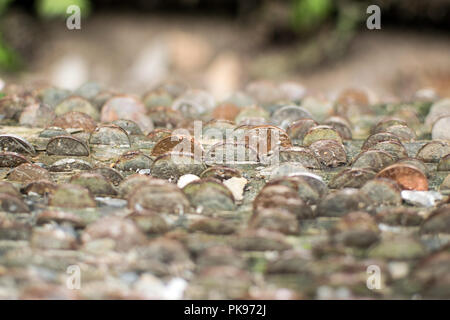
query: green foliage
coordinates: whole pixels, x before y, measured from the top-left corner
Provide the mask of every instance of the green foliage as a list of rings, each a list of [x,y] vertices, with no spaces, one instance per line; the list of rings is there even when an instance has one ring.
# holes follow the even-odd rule
[[[292,24],[294,29],[301,32],[307,32],[311,31],[316,28],[328,18],[331,13],[333,9],[333,5],[332,0],[292,0]]]
[[[36,0],[36,9],[38,14],[42,17],[46,18],[63,17],[67,16],[66,9],[71,5],[75,5],[79,7],[81,11],[81,16],[87,16],[90,11],[90,0]]]
[[[6,45],[2,39],[1,34],[0,35],[0,68],[1,70],[10,71],[15,71],[20,68],[21,62],[19,56],[10,48]]]
[[[7,7],[13,0],[0,0],[0,14],[1,14],[5,11]]]

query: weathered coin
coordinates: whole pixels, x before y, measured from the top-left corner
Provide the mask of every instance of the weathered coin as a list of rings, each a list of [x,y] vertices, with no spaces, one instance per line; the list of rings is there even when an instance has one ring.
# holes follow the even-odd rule
[[[24,163],[11,170],[7,175],[7,179],[10,181],[14,181],[24,183],[29,183],[38,180],[51,180],[49,172],[45,169],[35,164]]]
[[[185,193],[191,204],[197,213],[211,213],[219,211],[231,211],[236,209],[235,200],[231,191],[218,180],[211,178],[207,178],[194,181],[190,183],[183,188],[183,192]]]
[[[439,171],[450,171],[450,154],[445,155],[447,156],[442,157],[439,161],[437,169]]]
[[[346,152],[344,146],[340,143],[334,140],[318,140],[311,144],[309,147],[313,152],[316,157],[321,164],[328,167],[336,167],[347,163],[347,157]]]
[[[357,168],[348,168],[344,169],[332,178],[327,187],[334,189],[349,188],[359,188],[363,186],[366,182],[375,177],[375,173],[373,170]]]
[[[303,142],[304,137],[311,128],[317,126],[318,124],[315,120],[306,118],[307,119],[300,119],[295,121],[290,124],[286,131],[289,137],[292,141],[298,141],[301,145]]]
[[[48,143],[46,148],[47,154],[51,155],[72,156],[89,156],[89,148],[85,142],[72,136],[57,136],[50,139]]]
[[[380,142],[389,141],[394,141],[400,143],[401,143],[401,141],[398,137],[391,133],[385,132],[381,132],[379,133],[373,134],[368,137],[364,142],[363,147],[362,145],[361,150],[366,150],[370,149],[375,145]]]
[[[76,111],[71,111],[57,117],[52,121],[51,126],[57,127],[65,129],[76,129],[80,128],[86,132],[93,132],[97,126],[96,121],[92,117],[85,113]]]
[[[361,152],[353,161],[351,166],[354,168],[369,168],[374,170],[377,172],[385,167],[394,163],[395,161],[393,156],[388,153],[384,151],[378,150],[369,150]]]
[[[51,193],[49,201],[50,206],[66,208],[81,208],[96,207],[95,201],[88,189],[84,187],[79,185],[69,184],[59,184],[57,188]]]
[[[97,121],[100,117],[98,110],[86,99],[78,96],[72,96],[63,100],[56,106],[54,110],[56,115],[60,116],[68,112],[75,111],[85,113]]]
[[[22,164],[27,163],[31,163],[27,158],[20,154],[13,152],[0,152],[0,167],[4,167],[11,168],[16,167]]]
[[[442,141],[437,140],[433,141],[427,143],[420,148],[417,153],[416,158],[425,162],[438,162],[441,158],[450,153],[450,144],[446,141],[442,140]]]
[[[32,156],[36,155],[36,152],[34,148],[28,141],[21,137],[16,135],[10,134],[1,134],[0,137],[0,150],[2,151],[6,151],[19,153]]]
[[[202,157],[203,153],[203,149],[202,145],[198,142],[193,137],[185,135],[170,135],[170,136],[163,138],[153,147],[151,155],[157,157],[170,152],[174,152],[191,153]]]
[[[321,140],[333,140],[341,144],[342,144],[342,138],[338,132],[334,128],[330,126],[320,125],[321,126],[316,126],[311,128],[306,134],[304,137],[303,141],[303,145],[305,146],[309,146],[315,142]]]
[[[94,145],[117,146],[131,147],[131,143],[128,135],[126,131],[120,127],[115,125],[101,125],[94,130],[91,134],[89,140],[89,144]]]

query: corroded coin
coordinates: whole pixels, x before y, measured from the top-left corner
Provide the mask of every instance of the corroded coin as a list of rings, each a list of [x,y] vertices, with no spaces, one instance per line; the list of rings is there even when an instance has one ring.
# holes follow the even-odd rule
[[[48,169],[52,172],[70,172],[76,170],[88,170],[92,169],[92,165],[88,162],[81,159],[68,158],[64,159],[61,159],[56,161],[51,165],[50,165]]]
[[[384,151],[388,153],[392,156],[393,156],[395,160],[403,159],[408,157],[408,154],[406,149],[403,145],[403,144],[393,141],[384,141],[376,144],[371,147],[371,149]]]
[[[42,138],[53,138],[53,137],[66,135],[69,136],[70,134],[65,130],[62,128],[53,126],[51,127],[46,128],[39,133],[39,137]]]
[[[439,161],[437,169],[439,171],[450,171],[450,154],[445,155],[447,156],[442,157]]]
[[[309,130],[313,127],[317,126],[318,124],[315,120],[311,119],[300,119],[295,121],[290,124],[286,131],[288,135],[292,141],[297,141],[301,144],[303,141],[304,137]]]
[[[98,110],[86,99],[81,97],[75,96],[67,98],[62,101],[56,106],[54,110],[56,115],[59,116],[71,111],[75,111],[84,113],[96,120],[98,120],[100,116]]]
[[[342,138],[344,140],[350,140],[352,139],[352,135],[351,126],[350,122],[345,119],[345,118],[337,116],[333,116],[328,118],[324,121],[324,124],[333,127],[339,134]]]
[[[76,111],[71,111],[66,113],[55,118],[52,122],[52,126],[61,128],[66,129],[73,129],[80,128],[87,132],[93,132],[97,126],[96,121],[92,117],[85,113]]]
[[[201,159],[197,159],[192,153],[169,152],[158,157],[154,160],[150,170],[152,176],[163,179],[167,179],[175,181],[180,177],[186,174],[193,174],[198,176],[206,169],[206,165]]]
[[[379,239],[380,231],[374,218],[366,212],[357,212],[352,212],[342,217],[329,231],[331,240],[336,243],[342,243],[343,245],[361,248],[367,248]]]
[[[120,172],[112,168],[108,167],[97,167],[93,169],[89,172],[101,174],[104,177],[114,185],[116,186],[120,184],[120,183],[124,178]]]
[[[66,208],[81,208],[96,207],[95,201],[92,195],[87,188],[79,185],[71,184],[59,184],[55,191],[50,195],[49,204],[50,206]],[[76,199],[76,201],[73,200]]]
[[[214,97],[209,93],[205,91],[201,90],[193,90],[191,89],[186,91],[179,97],[175,100],[171,106],[173,110],[178,110],[185,116],[191,118],[197,118],[203,115],[207,112],[213,110],[216,104]]]
[[[394,157],[388,153],[384,151],[378,150],[369,150],[361,152],[353,161],[351,166],[354,168],[369,168],[374,170],[378,172],[385,167],[394,163],[395,161]]]
[[[41,104],[37,103],[38,104],[32,104],[27,106],[22,112],[19,119],[19,122],[21,125],[33,127],[45,127],[49,125],[55,117],[55,114],[51,108],[45,104]]]
[[[7,175],[7,180],[14,181],[24,183],[29,183],[34,181],[43,179],[46,180],[51,180],[49,172],[45,169],[35,164],[24,163],[11,170]]]
[[[200,143],[196,141],[193,137],[185,135],[170,135],[170,136],[163,138],[153,147],[151,155],[157,157],[172,151],[177,152],[191,153],[197,155],[201,157],[203,154],[203,148]]]
[[[131,193],[128,198],[128,207],[136,213],[159,213],[180,214],[187,213],[190,207],[189,199],[186,196],[176,185],[160,179],[152,179],[142,184]]]
[[[240,112],[240,108],[234,104],[225,102],[220,104],[213,110],[212,117],[215,119],[222,119],[227,120],[234,121],[236,117],[239,113]]]
[[[148,91],[142,96],[142,100],[147,109],[150,110],[155,107],[162,106],[169,106],[172,104],[173,100],[173,96],[163,87],[159,87]]]
[[[22,192],[26,194],[30,194],[32,192],[41,195],[41,196],[46,195],[52,193],[56,190],[57,186],[56,184],[50,181],[46,180],[39,180],[31,182],[21,189]]]
[[[185,118],[181,112],[177,110],[173,110],[170,106],[159,106],[151,109],[148,113],[149,117],[153,120],[154,126],[157,128],[166,128],[171,129],[179,127]]]
[[[0,152],[0,167],[5,167],[9,168],[16,167],[22,164],[26,163],[30,163],[30,162],[27,158],[20,154],[13,152]]]
[[[138,188],[139,185],[142,184],[149,182],[152,178],[150,176],[139,174],[132,174],[121,181],[118,188],[119,193],[119,197],[123,198],[121,199],[126,199],[134,190]]]
[[[347,188],[333,192],[329,194],[320,201],[317,208],[317,213],[319,216],[338,217],[342,216],[348,213],[355,211],[363,211],[368,208],[371,202],[369,198],[363,193],[357,189]]]
[[[21,197],[21,193],[19,191],[12,183],[4,181],[0,181],[0,194],[9,194],[20,198]]]
[[[347,157],[346,152],[344,146],[340,143],[334,140],[318,140],[311,144],[309,148],[311,149],[318,160],[322,165],[329,167],[336,167],[347,163]]]
[[[330,126],[320,125],[321,126],[316,126],[311,128],[304,137],[303,141],[303,145],[305,146],[309,146],[315,142],[321,140],[333,140],[341,144],[342,144],[342,138],[338,132],[334,128]]]
[[[218,143],[211,146],[206,150],[205,157],[205,163],[208,165],[218,165],[235,166],[239,166],[245,164],[254,164],[260,161],[260,157],[256,149],[244,143],[228,143]]]
[[[309,148],[301,147],[293,147],[289,148],[281,148],[277,155],[276,151],[274,156],[278,156],[280,162],[296,162],[300,163],[305,167],[311,169],[320,169],[320,164],[313,152]]]
[[[241,109],[241,110],[235,119],[235,123],[239,125],[244,124],[258,125],[267,124],[270,117],[269,113],[267,111],[260,107],[255,105],[251,105]]]
[[[112,196],[117,194],[116,190],[115,190],[110,182],[103,176],[99,174],[95,173],[84,172],[75,175],[71,177],[70,182],[71,184],[78,185],[82,186],[88,189],[90,193],[96,196]]]
[[[171,135],[172,131],[169,129],[161,128],[157,128],[159,129],[155,129],[148,134],[147,137],[149,141],[156,143],[164,138],[165,138]]]
[[[131,120],[127,119],[119,119],[114,121],[111,123],[120,127],[126,131],[128,135],[143,135],[143,133],[139,126],[138,127],[137,123]]]
[[[397,206],[401,205],[402,201],[400,192],[401,190],[397,184],[397,183],[392,180],[383,178],[376,178],[365,183],[360,190],[369,197],[374,204],[378,205]]]
[[[28,141],[21,137],[16,135],[10,134],[1,134],[0,137],[0,150],[2,151],[6,151],[19,153],[33,156],[37,153],[36,152],[34,148]]]
[[[403,120],[395,118],[386,118],[381,120],[373,127],[372,132],[372,134],[374,134],[382,132],[386,132],[386,129],[392,126],[398,125],[407,126],[407,123]]]
[[[388,127],[383,131],[385,132],[393,134],[398,137],[401,141],[405,141],[408,142],[416,140],[417,136],[414,130],[409,127],[405,125],[393,125]]]
[[[222,181],[230,179],[234,177],[240,178],[242,176],[240,171],[238,169],[221,166],[213,166],[205,170],[200,174],[200,178],[214,178],[220,180],[218,181]]]
[[[232,132],[237,127],[233,122],[229,120],[219,119],[214,119],[209,121],[203,126],[202,133],[203,134],[202,139],[206,141],[219,139],[220,140],[225,140],[228,132]]]
[[[428,190],[428,181],[424,173],[419,169],[411,165],[405,164],[394,164],[387,167],[378,173],[377,176],[378,177],[391,179],[397,182],[402,189],[424,191]]]
[[[294,121],[299,119],[308,118],[312,119],[314,117],[307,110],[301,107],[294,105],[286,105],[276,110],[272,115],[271,119],[274,125],[284,129],[287,129],[290,124]]]
[[[81,240],[85,246],[91,242],[101,239],[109,239],[113,241],[113,249],[122,252],[127,251],[134,247],[146,244],[147,240],[143,233],[131,219],[118,217],[108,216],[102,218],[87,226],[81,236]]]
[[[142,169],[150,169],[152,164],[151,158],[140,151],[127,151],[121,155],[117,161],[113,164],[113,168],[121,171],[136,172]]]
[[[254,200],[253,203],[253,210],[254,214],[258,214],[259,211],[269,208],[283,209],[290,213],[299,219],[308,219],[313,218],[313,212],[309,206],[302,200],[297,192],[289,187],[281,184],[269,184],[262,189]]]
[[[438,162],[441,158],[450,153],[450,144],[446,141],[441,141],[437,140],[433,141],[427,143],[420,148],[417,153],[416,158],[425,162]]]
[[[287,234],[293,234],[291,235],[299,234],[300,227],[296,216],[285,210],[281,209],[270,208],[259,210],[255,215],[254,213],[249,221],[248,226],[251,229],[259,229],[259,228],[282,233]]]
[[[426,233],[430,233],[439,234],[437,233],[446,234],[450,234],[450,204],[446,204],[442,206],[433,210],[423,223],[421,227],[421,232]]]
[[[329,188],[335,189],[346,188],[359,188],[363,186],[367,181],[375,177],[375,172],[371,170],[367,169],[355,168],[347,168],[340,171],[337,175],[333,177],[329,184],[328,183]]]
[[[51,155],[74,156],[89,156],[89,149],[85,142],[81,140],[71,136],[57,136],[52,138],[51,138],[46,147],[47,154]]]
[[[367,150],[371,148],[375,145],[380,142],[389,141],[394,141],[400,143],[401,143],[401,141],[398,137],[391,133],[385,132],[381,132],[379,133],[373,134],[368,137],[364,142],[363,147],[362,145],[361,150]]]
[[[183,190],[190,202],[192,206],[196,211],[198,213],[211,213],[219,211],[231,211],[236,208],[235,201],[232,192],[218,180],[211,178],[207,178],[194,181],[185,186]]]
[[[101,125],[94,130],[91,134],[89,140],[89,144],[96,145],[130,147],[131,143],[128,135],[126,131],[120,127],[115,125]]]
[[[288,187],[297,192],[301,199],[308,205],[317,204],[323,196],[324,197],[328,192],[328,188],[320,176],[315,175],[310,173],[298,173],[297,175],[288,177],[284,177],[273,179],[266,183],[265,187],[272,185],[283,185]]]
[[[280,147],[287,148],[293,146],[286,132],[280,128],[274,126],[266,125],[262,125],[260,126],[255,126],[251,128],[247,131],[246,143],[247,143],[251,146],[257,150],[259,155],[264,155],[278,146]]]
[[[124,119],[132,120],[136,122],[139,126],[143,132],[147,133],[151,131],[154,127],[153,122],[149,117],[145,115],[145,106],[136,98],[132,96],[126,95],[117,95],[106,101],[101,110],[101,122],[111,122],[115,120]]]
[[[81,218],[76,214],[69,212],[61,210],[46,210],[39,213],[37,217],[36,223],[39,225],[55,222],[60,224],[67,223],[75,227],[83,227],[85,226]]]
[[[0,206],[1,210],[6,212],[13,213],[28,213],[31,211],[30,210],[26,204],[25,204],[21,198],[14,196],[10,194],[0,194]]]

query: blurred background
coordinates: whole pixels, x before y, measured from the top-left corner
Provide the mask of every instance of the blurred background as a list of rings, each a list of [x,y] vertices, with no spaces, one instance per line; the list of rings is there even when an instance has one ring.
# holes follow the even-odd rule
[[[43,83],[73,90],[90,79],[121,91],[140,94],[168,80],[181,80],[191,87],[207,89],[220,99],[241,88],[251,81],[262,79],[273,81],[298,81],[315,94],[334,94],[346,87],[365,87],[387,100],[409,97],[418,89],[432,87],[442,96],[450,96],[450,0],[243,0],[0,0],[0,77],[3,83]],[[81,30],[68,30],[66,26],[67,6],[75,4],[82,8]],[[368,30],[366,26],[367,6],[377,4],[381,9],[381,30]]]

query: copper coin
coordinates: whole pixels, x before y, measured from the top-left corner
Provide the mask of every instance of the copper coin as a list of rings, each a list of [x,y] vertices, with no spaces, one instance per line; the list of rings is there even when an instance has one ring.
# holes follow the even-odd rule
[[[58,117],[53,120],[52,125],[58,127],[65,129],[74,128],[80,128],[87,132],[93,132],[97,126],[95,120],[90,116],[85,113],[80,112],[76,111],[72,111],[64,114]]]
[[[403,164],[394,164],[387,167],[377,174],[377,177],[387,178],[396,181],[402,189],[424,191],[428,190],[428,182],[426,177],[424,173],[419,169],[411,165]]]
[[[212,115],[214,119],[223,119],[233,121],[239,113],[240,112],[240,108],[235,105],[231,103],[225,103],[221,104],[215,108]]]
[[[148,134],[147,136],[148,140],[156,143],[162,139],[167,137],[171,135],[172,131],[169,129],[161,128],[157,128],[159,129],[155,129]]]
[[[287,133],[283,130],[275,126],[267,125],[262,125],[254,127],[248,131],[248,143],[257,149],[259,153],[265,154],[275,148],[275,146],[280,146],[286,148],[291,147],[292,144]]]
[[[153,156],[160,156],[167,153],[172,151],[181,152],[185,152],[195,154],[199,153],[203,155],[203,149],[200,143],[199,143],[192,137],[185,135],[171,135],[164,138],[159,141],[154,147],[151,154]]]

